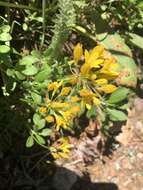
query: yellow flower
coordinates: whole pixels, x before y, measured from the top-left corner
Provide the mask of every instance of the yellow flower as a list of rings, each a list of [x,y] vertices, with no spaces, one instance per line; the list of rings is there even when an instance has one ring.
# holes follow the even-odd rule
[[[56,89],[58,84],[57,82],[53,82],[49,84],[48,87],[48,91],[52,91]]]
[[[83,54],[83,51],[82,44],[78,43],[74,48],[74,49],[73,55],[75,63],[77,64],[78,62],[81,58]]]
[[[85,104],[86,108],[89,110],[90,110],[92,106],[89,104]]]
[[[79,91],[80,96],[83,97],[93,97],[94,95],[95,94],[91,91],[87,89],[83,89]]]
[[[63,83],[63,81],[59,81],[61,82],[53,82],[49,84],[48,85],[48,91],[53,91],[54,89],[54,93]]]
[[[106,84],[108,85],[104,85],[96,89],[98,89],[98,90],[108,94],[109,93],[115,92],[114,91],[118,88],[116,86],[111,84]]]
[[[78,106],[72,106],[74,107],[70,107],[72,108],[69,110],[72,115],[75,116],[76,116],[79,111],[80,111],[80,107]]]
[[[76,96],[72,96],[71,98],[71,102],[74,103],[79,101],[80,99],[80,98]]]
[[[40,113],[46,113],[47,109],[46,107],[40,107],[39,110]]]
[[[49,115],[45,118],[48,123],[50,123],[54,122],[54,117],[50,115]]]
[[[96,97],[93,97],[93,103],[97,106],[99,106],[101,103],[100,99]]]
[[[78,81],[79,80],[78,76],[74,75],[70,76],[69,75],[68,83],[72,84],[70,85],[75,85]]]
[[[94,82],[98,85],[103,85],[108,83],[107,79],[101,78],[102,79],[98,79]]]
[[[57,116],[59,115],[55,114],[56,124],[56,130],[58,131],[61,129],[59,128],[68,129],[68,124],[66,120],[65,122],[65,119],[61,116]]]
[[[95,80],[97,77],[97,75],[96,74],[92,74],[90,78],[91,80]]]
[[[95,60],[91,63],[84,63],[81,67],[80,71],[82,75],[86,75],[90,73],[89,72],[92,70],[90,69],[96,68],[100,68],[100,65],[105,61],[102,59],[98,59],[96,60]]]
[[[68,111],[60,112],[61,113],[65,120],[65,121],[69,122],[68,123],[73,121],[71,120],[77,115],[80,110],[80,107],[75,105],[76,106],[71,107]],[[71,121],[69,121],[69,120],[70,120]]]
[[[100,68],[101,64],[102,65],[104,61],[105,60],[100,58],[100,57],[103,53],[104,51],[104,47],[102,46],[97,46],[89,53],[86,49],[84,54],[85,60],[85,62],[81,67],[80,71],[82,75],[87,75],[93,67],[94,68]]]
[[[71,90],[71,87],[63,87],[61,91],[60,96],[65,96],[69,94]]]
[[[85,63],[81,66],[80,70],[81,74],[81,75],[85,76],[86,75],[89,73],[90,69],[90,65]]]
[[[96,98],[97,95],[91,91],[87,89],[83,89],[80,91],[80,95],[82,98],[81,103],[81,107],[85,107],[85,105],[87,109],[90,110],[92,106],[92,105],[96,104],[94,105],[99,106],[101,103],[100,99],[97,97]]]
[[[107,59],[109,60],[105,60],[104,63],[104,64],[101,70],[100,71],[100,76],[101,76],[109,80],[112,80],[118,77],[119,73],[118,71],[117,71],[119,66],[116,62],[115,64],[113,59]]]
[[[59,109],[64,108],[69,106],[69,103],[63,102],[55,102],[57,101],[53,102],[55,101],[51,102],[51,107],[54,109]]]
[[[60,145],[51,147],[51,152],[52,156],[56,159],[65,158],[65,159],[69,157],[70,150],[71,146],[69,143],[69,142],[68,138],[62,138],[60,139],[59,140],[59,144]]]
[[[91,64],[96,60],[102,55],[104,51],[104,47],[101,45],[99,45],[94,48],[93,49],[90,53],[87,53],[86,51],[85,61],[87,64]]]

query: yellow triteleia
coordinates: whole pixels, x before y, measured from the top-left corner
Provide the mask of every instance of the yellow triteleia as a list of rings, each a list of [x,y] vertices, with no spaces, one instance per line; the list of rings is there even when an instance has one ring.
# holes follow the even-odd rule
[[[76,96],[72,96],[71,98],[71,102],[74,103],[79,101],[80,99],[80,98]]]
[[[64,108],[69,106],[69,103],[65,102],[58,102],[54,101],[56,102],[53,101],[51,104],[51,107],[54,109],[59,109]]]
[[[86,108],[89,110],[90,110],[92,106],[89,104],[85,104]]]
[[[65,137],[61,138],[58,140],[59,144],[55,146],[51,147],[51,152],[52,156],[56,159],[65,158],[65,159],[69,157],[70,149],[71,149],[71,145],[69,143],[69,139]]]
[[[53,82],[49,84],[48,87],[48,91],[52,91],[56,89],[58,85],[58,83],[57,82]]]
[[[68,82],[69,83],[72,85],[76,85],[74,84],[78,83],[79,78],[77,77],[79,76],[73,75],[69,77]]]
[[[90,73],[89,72],[92,70],[90,69],[96,68],[100,68],[100,65],[105,61],[102,59],[96,59],[98,60],[94,60],[90,63],[84,63],[81,67],[80,71],[82,75],[86,75]]]
[[[108,80],[103,78],[99,79],[98,79],[94,82],[98,85],[104,85],[108,83]]]
[[[99,45],[94,48],[93,49],[90,53],[90,54],[87,61],[88,64],[91,64],[102,55],[104,51],[104,47],[101,45]]]
[[[96,74],[92,74],[90,77],[91,80],[95,80],[97,77],[97,75]]]
[[[81,66],[80,70],[81,74],[81,75],[85,76],[86,75],[89,73],[90,69],[90,65],[85,63]]]
[[[76,116],[80,110],[80,107],[75,105],[76,106],[71,107],[69,110],[65,111],[60,111],[60,113],[63,117],[66,123],[67,121],[67,124],[70,124],[72,121],[75,116],[76,118]]]
[[[47,109],[46,107],[40,107],[39,110],[40,113],[46,113]]]
[[[118,71],[117,71],[119,66],[116,62],[115,64],[112,59],[107,59],[109,60],[105,60],[104,64],[101,70],[100,71],[100,75],[104,77],[104,76],[109,80],[111,80],[118,77],[119,73]]]
[[[56,124],[56,130],[58,131],[61,129],[59,128],[68,129],[68,124],[66,120],[65,122],[65,119],[61,116],[57,116],[59,115],[55,114]]]
[[[114,92],[117,88],[116,86],[111,84],[106,84],[108,85],[104,85],[98,88],[97,89],[102,92],[107,93],[107,94],[110,93]]]
[[[75,115],[80,111],[80,107],[75,105],[76,106],[71,107],[70,111],[71,113],[71,114]]]
[[[96,59],[98,60],[94,60],[90,65],[90,69],[95,68],[100,68],[100,65],[105,61],[102,59]]]
[[[71,90],[71,87],[63,87],[61,91],[60,96],[65,96],[69,94]]]
[[[84,55],[85,60],[85,64],[88,64],[89,56],[90,58],[90,52],[89,54],[88,50],[85,50]]]
[[[83,89],[79,91],[80,96],[83,97],[91,97],[92,96],[93,98],[94,94],[94,93],[87,89]]]
[[[57,90],[62,86],[63,82],[63,80],[59,81],[61,82],[53,82],[48,85],[48,91],[53,91],[52,94],[52,96],[54,96]]]
[[[101,103],[100,99],[96,97],[93,97],[93,103],[97,106],[99,106]]]
[[[74,58],[75,63],[79,63],[78,62],[81,58],[83,54],[83,51],[82,44],[78,43],[74,48],[73,56]]]
[[[48,123],[50,123],[54,122],[54,117],[50,115],[45,118]]]

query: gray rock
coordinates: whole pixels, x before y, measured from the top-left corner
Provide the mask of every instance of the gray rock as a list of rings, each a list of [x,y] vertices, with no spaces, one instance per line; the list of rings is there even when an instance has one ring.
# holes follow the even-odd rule
[[[71,171],[61,167],[62,168],[58,168],[54,176],[53,181],[53,187],[58,190],[71,190],[72,187],[75,183],[77,181],[78,177],[75,173]]]

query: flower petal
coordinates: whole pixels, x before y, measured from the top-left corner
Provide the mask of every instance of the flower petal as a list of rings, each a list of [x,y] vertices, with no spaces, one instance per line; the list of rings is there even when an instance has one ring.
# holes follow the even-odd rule
[[[78,43],[74,48],[73,56],[74,58],[75,63],[79,63],[78,62],[81,58],[83,54],[83,51],[82,44]]]

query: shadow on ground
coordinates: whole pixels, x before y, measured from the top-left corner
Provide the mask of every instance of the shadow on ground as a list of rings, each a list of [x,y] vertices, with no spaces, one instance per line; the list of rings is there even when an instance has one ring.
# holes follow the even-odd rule
[[[80,177],[74,172],[70,170],[65,168],[59,167],[56,171],[54,176],[53,177],[53,189],[51,190],[119,190],[117,185],[113,183],[100,182],[92,183],[88,174],[84,174],[82,175],[84,176]]]
[[[7,162],[3,161],[3,167],[5,164],[4,168],[0,170],[0,190],[119,190],[117,185],[113,183],[100,182],[92,183],[88,174],[84,174],[80,176],[74,172],[69,169],[64,168],[62,167],[54,166],[46,167],[46,165],[41,167],[36,168],[31,172],[30,173],[30,168],[25,167],[20,167],[19,164],[16,164],[16,161],[13,160],[13,164],[15,162],[13,166],[9,163],[12,161],[6,163]]]

